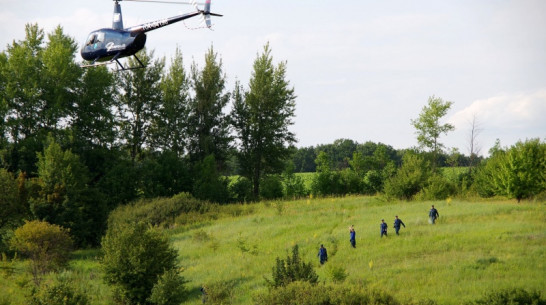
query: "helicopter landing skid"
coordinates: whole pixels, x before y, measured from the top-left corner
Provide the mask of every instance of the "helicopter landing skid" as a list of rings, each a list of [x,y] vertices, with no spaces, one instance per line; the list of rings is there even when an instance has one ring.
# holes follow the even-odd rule
[[[83,68],[102,66],[112,64],[117,64],[117,68],[116,71],[122,71],[139,69],[146,68],[146,67],[136,55],[133,55],[139,64],[139,66],[133,67],[124,67],[118,59],[119,55],[119,52],[118,55],[114,56],[115,57],[110,60],[105,62],[98,62],[100,63],[93,62],[92,64],[84,65],[79,66]]]

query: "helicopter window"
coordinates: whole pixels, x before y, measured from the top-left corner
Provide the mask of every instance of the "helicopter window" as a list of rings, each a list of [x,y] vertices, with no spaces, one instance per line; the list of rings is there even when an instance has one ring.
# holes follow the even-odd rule
[[[95,43],[99,42],[103,42],[104,41],[105,33],[103,32],[101,32],[97,34],[97,39],[96,37]]]
[[[88,38],[86,45],[93,45],[91,44],[95,43],[96,34],[92,33],[94,34],[91,34]]]

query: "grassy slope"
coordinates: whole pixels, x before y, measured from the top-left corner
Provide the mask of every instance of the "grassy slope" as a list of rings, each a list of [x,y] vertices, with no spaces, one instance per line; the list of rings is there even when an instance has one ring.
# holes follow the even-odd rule
[[[383,202],[375,197],[348,197],[339,199],[309,199],[280,203],[261,203],[244,207],[253,213],[246,216],[225,218],[190,229],[182,227],[169,231],[174,245],[179,251],[181,263],[192,297],[186,304],[200,304],[199,285],[220,281],[228,281],[235,284],[233,304],[251,304],[253,292],[266,289],[263,276],[270,277],[276,257],[285,257],[293,245],[298,244],[303,260],[313,262],[321,281],[332,282],[327,273],[329,266],[343,267],[349,273],[344,285],[365,285],[386,290],[402,300],[431,298],[441,304],[456,304],[479,297],[486,290],[513,287],[539,290],[545,296],[546,205],[542,203],[527,203],[517,204],[513,201],[447,202]],[[110,304],[110,288],[102,282],[95,251],[78,251],[72,264],[72,270],[64,273],[77,285],[87,290],[94,305]],[[0,295],[7,291],[13,304],[23,304],[23,283],[30,280],[24,271],[24,263],[15,263],[16,270],[10,275],[0,271]],[[321,242],[328,248],[330,259],[326,266],[320,267],[316,255]],[[427,214],[431,204],[435,204],[441,216],[437,225],[428,225]],[[408,228],[402,228],[400,236],[396,236],[392,227],[394,215],[399,215]],[[350,248],[348,228],[353,223],[357,232],[357,249]],[[379,238],[379,224],[384,217],[389,226],[389,238]],[[251,250],[245,253],[240,250],[240,244]]]
[[[321,281],[329,282],[328,265],[344,267],[349,275],[344,283],[381,288],[392,293],[400,300],[431,298],[441,304],[458,304],[462,301],[476,299],[486,290],[513,287],[533,289],[546,293],[545,272],[546,217],[544,204],[516,204],[512,201],[496,202],[434,202],[441,216],[437,225],[428,225],[427,214],[431,202],[394,203],[380,202],[377,198],[363,197],[350,197],[341,199],[323,199],[286,202],[281,216],[276,205],[258,204],[253,215],[221,220],[200,228],[172,235],[175,247],[179,249],[185,277],[189,279],[194,298],[186,304],[199,304],[198,289],[201,284],[219,281],[230,281],[236,284],[234,304],[250,304],[253,291],[265,289],[263,276],[270,276],[276,256],[284,258],[294,244],[298,244],[304,260],[314,262]],[[320,267],[316,255],[321,242],[329,250],[330,260],[324,267]],[[396,213],[407,224],[399,236],[394,235],[392,224]],[[357,232],[357,249],[350,248],[347,229],[353,223]],[[383,217],[389,225],[389,238],[379,238],[379,223]],[[257,247],[257,254],[243,253],[237,246],[241,240],[247,248]],[[197,237],[206,233],[217,242],[203,241]]]

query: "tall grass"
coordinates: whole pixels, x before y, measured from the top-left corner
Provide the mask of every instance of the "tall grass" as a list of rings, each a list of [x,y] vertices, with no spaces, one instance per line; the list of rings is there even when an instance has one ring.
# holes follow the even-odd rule
[[[190,231],[172,236],[180,252],[182,264],[193,291],[201,285],[211,282],[235,282],[233,304],[251,304],[253,291],[265,289],[263,276],[270,276],[276,257],[285,257],[292,246],[298,243],[303,260],[314,262],[320,281],[334,282],[327,265],[346,271],[345,285],[357,285],[383,289],[393,294],[402,301],[409,300],[434,299],[440,304],[458,304],[466,300],[476,300],[486,290],[518,287],[546,292],[545,277],[545,265],[546,218],[544,204],[524,204],[516,205],[514,201],[482,202],[445,201],[439,202],[383,202],[374,197],[348,197],[337,199],[300,200],[285,203],[281,216],[272,204],[258,203],[253,215],[234,218],[224,218],[200,229],[220,243],[214,251],[206,241],[195,241],[190,238],[194,232]],[[330,253],[328,263],[321,268],[316,257],[320,244],[324,244]],[[427,216],[431,204],[435,204],[441,215],[437,225],[428,225]],[[395,235],[392,226],[395,215],[399,215],[407,227],[401,229],[400,237]],[[357,249],[350,248],[348,228],[353,223],[357,231]],[[379,222],[384,218],[389,225],[389,237],[380,239]],[[242,239],[256,250],[254,254],[241,251],[236,244]],[[186,304],[198,304],[199,300],[196,292]]]
[[[186,304],[201,304],[201,285],[218,289],[225,287],[232,304],[252,304],[253,293],[267,290],[264,277],[271,277],[276,257],[285,258],[294,244],[298,244],[301,259],[313,263],[321,282],[382,289],[390,293],[403,303],[428,299],[434,300],[439,304],[459,304],[480,298],[485,291],[507,288],[522,288],[546,293],[545,268],[546,254],[546,203],[517,203],[513,201],[491,200],[474,202],[454,200],[427,202],[390,202],[378,197],[346,197],[338,198],[307,199],[283,202],[281,213],[276,202],[265,202],[231,207],[244,210],[244,213],[224,213],[216,219],[210,218],[202,223],[166,230],[179,253],[180,262],[190,295]],[[112,304],[110,289],[102,282],[98,259],[99,251],[88,250],[75,253],[70,269],[62,274],[90,295],[91,304]],[[24,304],[24,295],[31,284],[25,272],[25,261],[17,261],[12,268],[0,268],[0,291],[7,291],[12,304]],[[324,244],[329,253],[329,260],[324,266],[320,266],[317,255],[320,244]],[[440,214],[437,225],[430,225],[427,218],[431,203],[435,205]],[[407,224],[396,237],[392,226],[396,214]],[[380,239],[379,224],[383,218],[389,224],[389,237]],[[355,225],[357,244],[354,250],[349,243],[348,225]],[[343,278],[332,275],[332,270],[343,271]]]

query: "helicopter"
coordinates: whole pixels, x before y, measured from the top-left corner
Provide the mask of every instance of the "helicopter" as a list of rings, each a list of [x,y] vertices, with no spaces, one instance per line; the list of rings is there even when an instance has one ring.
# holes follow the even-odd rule
[[[138,25],[127,28],[124,28],[121,10],[120,0],[114,0],[114,11],[113,15],[112,28],[105,28],[93,31],[89,34],[87,39],[81,50],[81,57],[92,63],[83,65],[80,67],[90,67],[117,63],[122,70],[137,69],[146,67],[135,54],[145,47],[146,39],[146,32],[154,30],[183,20],[201,15],[206,23],[206,27],[210,29],[211,25],[210,16],[215,16],[222,17],[223,15],[212,13],[210,12],[211,0],[207,0],[204,4],[204,9],[200,10],[195,0],[191,3],[183,2],[169,2],[148,0],[127,0],[125,1],[153,2],[193,4],[196,9],[195,12],[180,15]],[[140,66],[132,68],[127,68],[122,65],[119,59],[129,56],[134,56]]]

